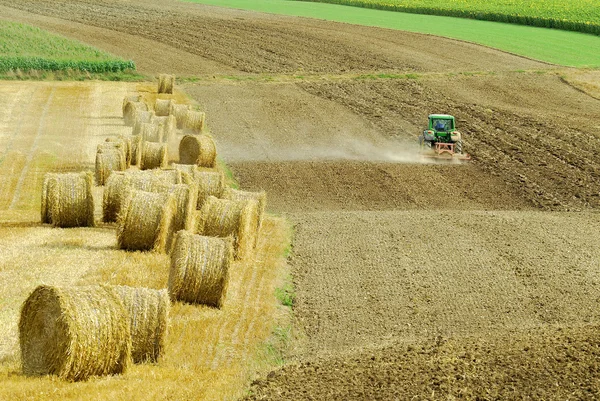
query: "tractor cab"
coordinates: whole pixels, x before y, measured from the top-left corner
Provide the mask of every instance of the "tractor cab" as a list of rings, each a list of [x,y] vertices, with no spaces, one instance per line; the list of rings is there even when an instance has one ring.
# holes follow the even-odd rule
[[[422,148],[426,151],[433,150],[433,157],[448,157],[463,159],[470,159],[469,155],[463,155],[462,146],[462,137],[460,132],[456,129],[454,116],[443,114],[432,114],[428,116],[428,125],[419,138],[419,142]]]

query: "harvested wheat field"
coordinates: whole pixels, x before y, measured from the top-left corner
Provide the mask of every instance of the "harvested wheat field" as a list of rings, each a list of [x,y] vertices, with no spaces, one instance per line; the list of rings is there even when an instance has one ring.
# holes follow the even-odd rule
[[[96,145],[107,136],[132,133],[122,122],[123,96],[140,93],[154,105],[157,80],[141,84],[99,83],[0,83],[0,223],[0,280],[11,284],[0,288],[0,399],[83,399],[90,395],[123,399],[231,399],[298,400],[331,399],[597,399],[599,390],[600,198],[600,111],[597,71],[570,70],[469,43],[410,33],[161,0],[52,1],[0,0],[0,15],[88,42],[120,56],[134,59],[139,71],[155,78],[161,73],[177,75],[175,100],[193,102],[206,116],[205,126],[217,142],[219,158],[229,166],[241,190],[267,193],[267,205],[253,262],[233,261],[223,308],[172,303],[169,334],[157,364],[132,365],[126,375],[95,379],[74,385],[46,378],[32,380],[20,375],[17,324],[20,305],[39,283],[64,287],[102,283],[159,289],[167,287],[170,259],[168,254],[117,252],[114,224],[101,224],[101,191],[95,188],[97,228],[56,229],[39,225],[41,185],[45,172],[92,171]],[[454,114],[472,162],[457,164],[432,164],[419,157],[415,143],[430,113]],[[286,249],[289,223],[294,227],[293,245]],[[457,57],[440,60],[436,51],[441,48]],[[209,193],[200,188],[200,207]],[[68,131],[59,123],[69,117]]]

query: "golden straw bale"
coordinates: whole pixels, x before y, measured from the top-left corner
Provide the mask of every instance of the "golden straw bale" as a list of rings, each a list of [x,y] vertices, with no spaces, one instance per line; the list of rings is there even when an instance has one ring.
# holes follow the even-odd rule
[[[63,288],[41,285],[34,290],[23,304],[19,322],[19,339],[23,371],[27,376],[56,375],[62,379],[70,381],[81,381],[91,377],[124,373],[130,364],[131,348],[131,336],[127,311],[115,290],[107,286],[96,286]]]
[[[129,126],[133,126],[136,118],[137,114],[142,111],[148,111],[148,107],[146,103],[142,101],[135,102],[131,101],[126,103],[124,110],[124,119],[125,125]]]
[[[257,234],[260,233],[261,228],[266,205],[266,192],[262,191],[258,192],[254,192],[239,190],[227,187],[223,192],[223,198],[233,200],[239,201],[244,200],[256,200],[258,203],[258,215],[257,230]],[[258,241],[258,234],[256,237]]]
[[[115,286],[114,288],[118,294],[129,316],[130,329],[132,340],[132,346],[131,355],[134,363],[157,362],[164,349],[165,341],[167,334],[170,304],[169,296],[166,289],[159,290],[144,288],[136,288],[125,286]]]
[[[126,106],[128,102],[138,102],[142,101],[142,96],[139,94],[135,95],[126,95],[123,100],[122,105],[123,118],[124,116],[125,118],[125,112]]]
[[[155,116],[151,118],[151,123],[155,124],[159,126],[161,142],[167,143],[172,142],[176,135],[176,117],[169,115],[168,116],[158,117]]]
[[[92,194],[93,180],[93,175],[89,172],[83,172],[81,173],[61,173],[63,174],[51,173],[46,175],[42,189],[46,199],[42,201],[42,222],[50,223],[57,227],[94,227],[94,202]]]
[[[183,129],[190,131],[194,134],[200,134],[204,130],[205,122],[205,113],[203,112],[189,109],[185,115],[185,118],[183,122]]]
[[[211,168],[215,167],[217,154],[215,142],[210,135],[185,135],[181,140],[179,146],[179,163],[184,164],[197,164],[198,166]]]
[[[174,75],[160,74],[159,77],[158,88],[157,92],[160,94],[172,94],[173,92],[174,87],[175,77]]]
[[[198,235],[183,230],[176,233],[171,256],[171,265],[169,274],[168,289],[171,300],[213,306],[221,309],[226,296],[229,279],[229,271],[233,258],[233,248],[231,238],[217,238]]]
[[[155,115],[158,116],[169,116],[170,114],[171,106],[174,102],[173,100],[169,99],[156,99],[154,107]]]
[[[110,137],[106,138],[106,143],[113,144],[117,148],[122,148],[124,155],[126,164],[124,168],[129,168],[131,165],[131,135],[120,135],[116,137]],[[100,147],[104,148],[101,144]]]
[[[180,230],[192,230],[194,221],[194,212],[196,209],[197,199],[198,193],[196,185],[179,184],[171,185],[154,185],[151,190],[153,192],[170,193],[176,198],[176,210],[173,217],[172,228],[173,232],[176,232]]]
[[[143,142],[142,146],[143,152],[142,150],[141,161],[139,167],[143,170],[161,168],[165,168],[168,164],[168,154],[167,145],[162,143],[147,142]]]
[[[176,208],[176,200],[173,194],[167,193],[158,193],[135,190],[130,190],[123,203],[117,221],[117,241],[119,249],[161,252],[165,253],[170,245],[172,234],[172,223]]]
[[[169,114],[174,116],[176,119],[176,125],[177,129],[184,129],[184,123],[187,117],[187,111],[190,110],[190,106],[185,104],[178,104],[173,101],[170,106]]]
[[[95,168],[95,172],[97,185],[103,186],[110,175],[114,171],[122,171],[126,169],[126,160],[124,150],[121,146],[110,146],[111,143],[107,143],[98,146],[98,150],[96,155]]]
[[[158,143],[162,142],[162,136],[163,132],[157,124],[151,122],[149,123],[141,123],[141,129],[140,134],[142,138],[142,141],[147,142],[153,142]]]
[[[187,174],[191,177],[195,176],[194,175],[198,170],[197,165],[193,164],[184,164],[172,163],[171,166],[172,168]]]
[[[141,128],[143,123],[149,123],[152,121],[152,117],[154,117],[154,111],[139,111],[136,115],[132,131],[132,135],[140,135],[141,133]]]
[[[122,205],[129,189],[133,189],[153,192],[153,188],[159,185],[166,185],[181,184],[185,183],[182,177],[182,173],[176,170],[170,170],[152,169],[154,170],[132,171],[120,172],[111,174],[106,183],[103,198],[103,222],[115,222],[120,211]]]
[[[197,171],[193,174],[193,178],[196,183],[198,190],[198,196],[197,209],[201,209],[206,199],[210,196],[221,198],[225,185],[225,177],[223,173],[219,171]]]
[[[195,216],[196,220],[195,224],[197,233],[202,235],[218,237],[224,237],[233,236],[234,240],[234,250],[236,259],[246,259],[252,256],[256,241],[258,212],[258,202],[254,200],[237,201],[221,199],[209,196],[204,203],[202,208]]]

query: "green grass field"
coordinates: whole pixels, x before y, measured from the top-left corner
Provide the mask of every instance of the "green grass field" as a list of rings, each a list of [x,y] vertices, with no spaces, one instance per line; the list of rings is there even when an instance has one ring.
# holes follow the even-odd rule
[[[440,16],[414,14],[321,3],[283,0],[186,0],[197,3],[286,15],[307,17],[333,21],[437,35],[472,42],[543,61],[566,66],[600,68],[600,36],[568,31],[470,19]]]
[[[32,26],[0,20],[0,73],[5,73],[11,71],[65,71],[70,70],[94,73],[115,73],[135,69],[134,61],[127,61],[76,41],[59,36]]]
[[[510,0],[471,0],[467,1],[463,0],[301,0],[308,1],[336,4],[403,12],[459,17],[510,23],[568,30],[595,34],[600,36],[600,8],[597,0],[524,0],[520,1]]]

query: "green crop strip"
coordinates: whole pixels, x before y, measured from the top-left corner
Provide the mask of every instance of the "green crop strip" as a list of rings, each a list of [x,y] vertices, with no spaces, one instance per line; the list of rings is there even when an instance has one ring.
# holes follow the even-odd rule
[[[407,13],[346,6],[341,5],[290,0],[185,0],[196,3],[285,15],[307,17],[318,19],[437,35],[476,43],[539,60],[561,65],[577,67],[600,67],[600,36],[568,31],[471,19]]]
[[[519,1],[509,0],[352,0],[301,0],[315,2],[336,4],[359,7],[402,12],[467,18],[559,29],[595,34],[600,36],[600,6],[597,0],[525,0]]]
[[[76,41],[59,36],[32,26],[0,20],[0,73],[11,71],[62,71],[75,70],[93,73],[114,73],[135,69],[134,61],[127,61]]]

